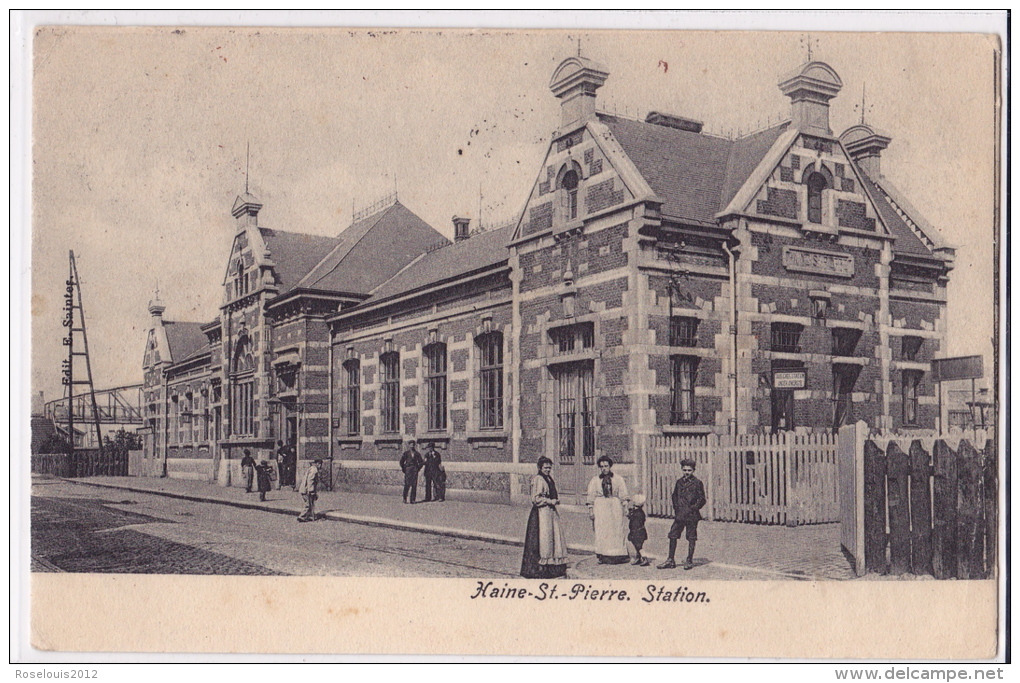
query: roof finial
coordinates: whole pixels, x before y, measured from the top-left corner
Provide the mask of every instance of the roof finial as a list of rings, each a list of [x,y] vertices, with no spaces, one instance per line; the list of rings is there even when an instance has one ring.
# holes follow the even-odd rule
[[[806,47],[807,51],[807,62],[811,62],[813,59],[813,49],[818,43],[818,39],[812,39],[810,32],[806,36],[801,38],[801,44]]]
[[[246,195],[249,190],[249,176],[250,154],[250,140],[246,144],[246,167],[245,190]]]
[[[866,81],[862,88],[862,101],[859,105],[855,105],[855,108],[860,108],[860,124],[863,125],[865,124],[865,114],[869,111],[866,100]]]
[[[577,51],[577,56],[581,58],[581,37],[578,37],[577,44],[578,42]]]
[[[158,302],[159,298],[159,282],[157,277],[155,287],[155,298]]]

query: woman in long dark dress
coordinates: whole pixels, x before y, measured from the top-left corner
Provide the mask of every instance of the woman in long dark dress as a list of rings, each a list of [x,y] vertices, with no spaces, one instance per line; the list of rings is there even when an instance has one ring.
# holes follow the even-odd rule
[[[533,478],[531,491],[533,506],[530,513],[527,525],[521,571],[521,575],[526,578],[556,578],[565,576],[567,567],[566,545],[562,532],[557,508],[559,501],[555,482],[551,476],[552,462],[549,458],[543,457],[538,460],[538,474]]]

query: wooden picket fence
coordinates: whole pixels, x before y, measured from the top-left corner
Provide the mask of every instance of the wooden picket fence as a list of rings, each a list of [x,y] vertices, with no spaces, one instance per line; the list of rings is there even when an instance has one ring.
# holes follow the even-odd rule
[[[857,573],[932,575],[936,578],[976,579],[992,577],[996,561],[998,462],[995,439],[982,431],[942,434],[869,435],[865,424],[845,427],[840,436],[852,458],[841,457],[840,493],[854,510],[842,518],[842,545]]]
[[[705,483],[707,503],[702,512],[706,519],[755,523],[796,525],[840,521],[836,461],[837,440],[834,434],[799,434],[786,432],[778,434],[723,436],[652,436],[648,510],[654,515],[669,516],[673,514],[671,496],[674,483],[680,475],[680,461],[692,458],[697,464],[696,474]]]

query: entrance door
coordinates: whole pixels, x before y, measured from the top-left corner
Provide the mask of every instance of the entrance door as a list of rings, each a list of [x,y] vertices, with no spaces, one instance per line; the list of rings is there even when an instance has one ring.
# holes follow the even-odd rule
[[[595,473],[595,404],[592,365],[589,361],[558,366],[553,371],[556,387],[557,466],[555,476],[562,501],[571,504],[584,504],[588,481]]]

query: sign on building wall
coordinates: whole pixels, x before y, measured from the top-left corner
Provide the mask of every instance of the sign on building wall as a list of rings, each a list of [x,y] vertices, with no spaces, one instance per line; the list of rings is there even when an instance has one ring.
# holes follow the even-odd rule
[[[802,370],[796,371],[775,371],[773,374],[773,388],[778,389],[803,389],[806,385],[806,371]]]
[[[939,382],[972,379],[979,379],[983,377],[983,360],[981,356],[967,356],[939,359],[933,359],[932,364],[932,369],[935,382]]]
[[[788,270],[842,277],[854,277],[854,259],[852,255],[796,247],[784,246],[782,254],[782,264]]]

